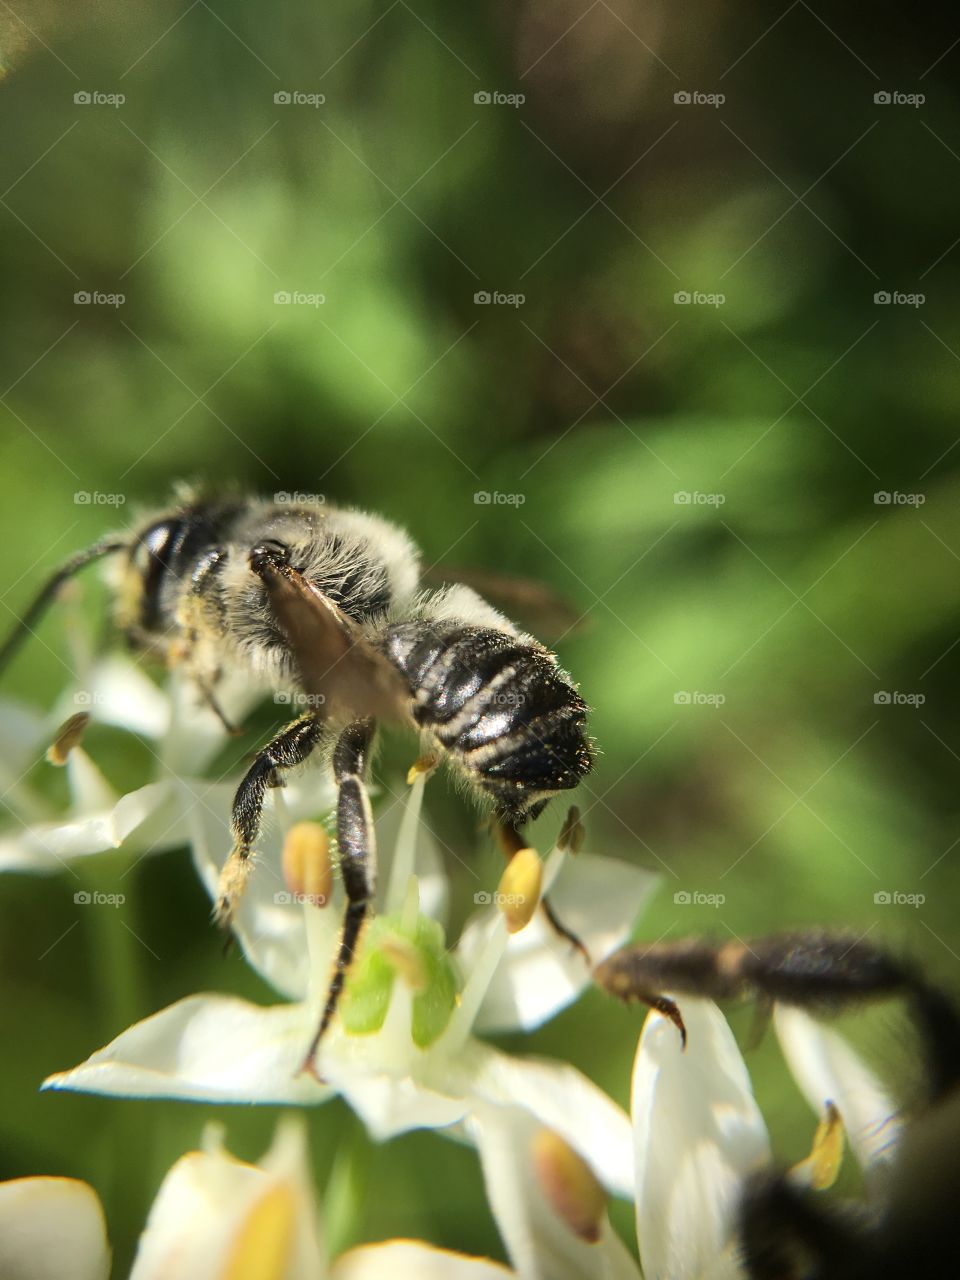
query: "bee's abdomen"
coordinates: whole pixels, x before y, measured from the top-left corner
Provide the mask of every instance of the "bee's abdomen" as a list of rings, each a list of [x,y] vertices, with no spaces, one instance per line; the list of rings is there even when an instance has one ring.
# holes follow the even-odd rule
[[[433,735],[491,798],[498,816],[517,824],[539,812],[550,793],[573,788],[592,768],[592,754],[586,734],[587,707],[549,653],[506,632],[484,627],[413,623],[392,627],[387,638],[387,654],[410,681],[414,720]]]

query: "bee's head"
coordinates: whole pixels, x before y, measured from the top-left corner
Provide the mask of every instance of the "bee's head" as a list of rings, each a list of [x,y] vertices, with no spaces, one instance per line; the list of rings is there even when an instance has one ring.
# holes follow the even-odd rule
[[[145,630],[152,632],[163,630],[162,590],[167,572],[173,568],[182,545],[187,522],[183,514],[177,513],[154,521],[138,533],[130,547],[127,568],[120,585],[119,609],[122,621],[128,624],[134,623]]]

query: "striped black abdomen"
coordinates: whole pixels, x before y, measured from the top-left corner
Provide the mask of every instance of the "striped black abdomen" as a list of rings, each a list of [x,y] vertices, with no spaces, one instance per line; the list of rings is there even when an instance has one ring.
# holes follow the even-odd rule
[[[587,706],[548,652],[493,628],[439,623],[407,623],[392,627],[386,638],[386,653],[409,680],[415,721],[425,730],[429,730],[490,797],[498,817],[517,826],[538,814],[552,793],[573,788],[592,768],[592,754],[585,730]]]

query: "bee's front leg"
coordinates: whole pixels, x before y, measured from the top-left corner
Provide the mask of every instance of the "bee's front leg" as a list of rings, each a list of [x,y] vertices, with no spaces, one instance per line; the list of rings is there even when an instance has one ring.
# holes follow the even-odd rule
[[[312,712],[286,725],[256,757],[241,782],[234,799],[232,819],[234,847],[221,872],[214,915],[218,924],[225,928],[230,926],[250,873],[255,844],[260,835],[264,801],[267,789],[277,783],[278,773],[304,762],[324,736],[324,723]]]
[[[341,875],[348,900],[334,970],[320,1023],[306,1054],[302,1069],[319,1078],[315,1060],[317,1049],[336,1011],[375,887],[376,873],[376,850],[373,820],[364,780],[375,729],[373,718],[354,721],[344,729],[335,746],[333,757],[334,774],[338,789],[337,816],[337,840]]]

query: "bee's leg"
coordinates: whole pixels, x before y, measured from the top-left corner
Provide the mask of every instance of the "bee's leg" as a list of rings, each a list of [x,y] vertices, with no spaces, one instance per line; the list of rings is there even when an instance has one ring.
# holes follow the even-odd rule
[[[793,1185],[788,1177],[778,1172],[764,1170],[746,1179],[739,1208],[739,1239],[744,1267],[751,1280],[778,1280],[803,1274],[866,1275],[871,1268],[863,1269],[864,1258],[869,1257],[870,1241],[857,1219],[840,1218],[826,1206],[816,1203],[815,1194]]]
[[[257,755],[240,784],[234,800],[232,819],[234,847],[221,872],[214,917],[222,927],[229,927],[249,876],[255,844],[260,834],[265,793],[269,787],[277,784],[278,771],[285,770],[304,762],[323,737],[324,729],[323,722],[311,712],[288,724]]]
[[[555,933],[580,953],[588,965],[592,964],[590,955],[581,939],[558,918],[548,897],[544,896],[541,900],[540,906],[548,922]],[[497,831],[502,849],[508,859],[527,844],[516,826],[508,821],[500,820],[497,824]]]
[[[337,814],[337,839],[341,875],[348,900],[334,970],[320,1022],[306,1054],[302,1069],[317,1077],[315,1058],[318,1046],[336,1011],[375,886],[376,872],[376,849],[373,819],[364,781],[375,725],[371,718],[353,722],[344,729],[334,748],[333,761],[334,774],[338,789]]]
[[[213,685],[201,677],[196,677],[196,683],[203,699],[217,717],[227,733],[232,736],[241,736],[243,732],[242,728],[236,725],[228,718],[217,700]]]

